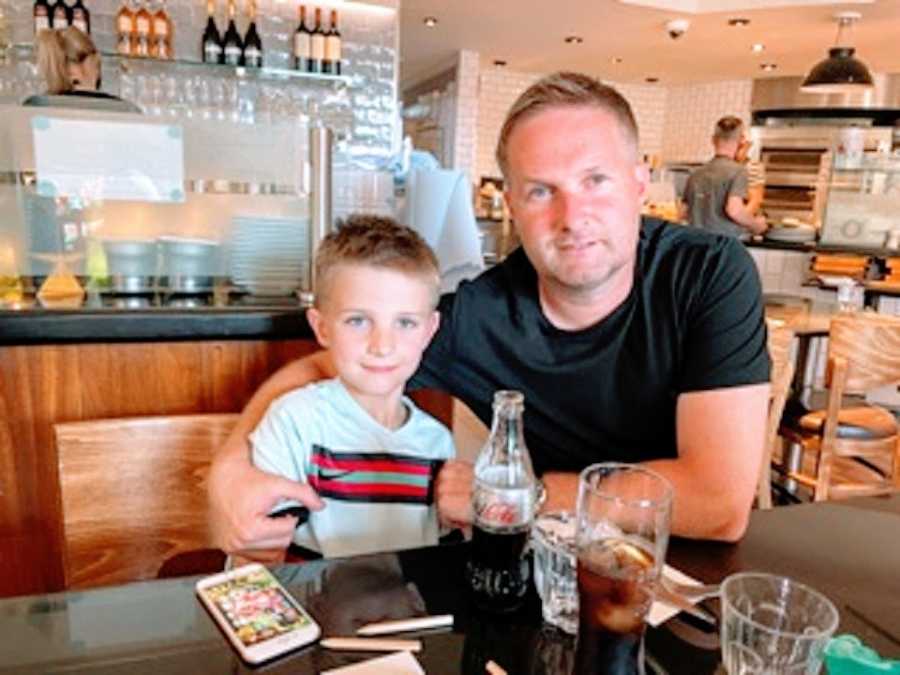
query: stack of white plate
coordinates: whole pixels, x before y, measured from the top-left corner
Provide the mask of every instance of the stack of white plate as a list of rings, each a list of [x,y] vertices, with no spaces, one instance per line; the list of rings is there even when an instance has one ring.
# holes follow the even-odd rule
[[[289,295],[302,286],[309,266],[309,221],[305,219],[291,219],[264,217],[234,217],[233,222],[233,233],[230,270],[232,282],[256,295]]]

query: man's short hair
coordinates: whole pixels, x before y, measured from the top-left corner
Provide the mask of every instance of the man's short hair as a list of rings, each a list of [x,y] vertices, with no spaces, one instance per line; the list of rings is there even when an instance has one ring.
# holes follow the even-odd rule
[[[328,291],[335,269],[343,264],[357,264],[397,271],[420,279],[432,289],[433,306],[437,306],[440,282],[438,262],[432,250],[419,234],[410,228],[399,224],[391,218],[365,214],[355,214],[348,217],[339,229],[327,235],[321,242],[316,253],[314,266],[316,283],[315,304],[319,308]]]
[[[599,80],[583,74],[571,72],[557,72],[544,77],[525,90],[512,105],[501,128],[496,151],[496,160],[503,174],[507,176],[508,160],[508,141],[516,125],[522,120],[546,109],[559,106],[595,106],[612,114],[616,119],[627,142],[632,145],[636,155],[638,147],[638,127],[630,105],[624,97],[614,88],[604,84]]]
[[[740,139],[743,131],[743,122],[740,118],[733,116],[725,116],[718,120],[716,124],[713,136],[714,140],[726,142]]]

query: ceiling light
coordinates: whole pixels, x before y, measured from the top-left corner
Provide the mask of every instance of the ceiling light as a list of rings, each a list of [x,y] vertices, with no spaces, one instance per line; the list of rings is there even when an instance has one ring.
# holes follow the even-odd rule
[[[493,65],[496,67],[504,67],[507,65],[507,61],[499,59],[497,59],[493,61]]]
[[[584,40],[582,37],[575,35],[570,35],[565,38],[565,43],[570,44],[582,44]]]
[[[653,84],[659,82],[659,78],[657,77],[650,76],[645,78],[645,82]]]
[[[617,65],[622,63],[623,59],[620,57],[613,57],[611,60],[612,63]]]
[[[746,18],[742,17],[736,17],[728,20],[728,25],[734,27],[744,27],[750,24],[750,20]]]
[[[431,28],[434,27],[438,24],[438,19],[433,16],[428,16],[423,19],[424,26]]]
[[[765,45],[761,43],[754,43],[751,48],[751,51],[755,53],[759,53],[764,51],[765,49]]]
[[[873,88],[873,78],[865,64],[854,57],[855,49],[848,46],[842,46],[843,31],[860,18],[860,14],[855,12],[842,12],[835,16],[838,23],[838,31],[834,47],[828,50],[829,56],[815,65],[809,72],[801,86],[801,91],[808,93],[840,94],[853,93]]]
[[[763,63],[759,66],[761,70],[769,72],[773,71],[777,69],[777,64],[773,63]]]

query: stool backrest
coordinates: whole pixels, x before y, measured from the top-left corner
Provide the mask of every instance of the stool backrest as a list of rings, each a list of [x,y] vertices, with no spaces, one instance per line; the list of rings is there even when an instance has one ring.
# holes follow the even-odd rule
[[[54,430],[59,460],[64,536],[64,567],[66,588],[80,588],[154,578],[165,560],[180,553],[211,546],[207,523],[207,500],[205,482],[213,454],[224,443],[238,418],[238,414],[203,414],[98,420],[56,424]]]
[[[900,318],[871,312],[858,312],[837,316],[832,319],[829,337],[829,367],[834,358],[843,358],[847,363],[846,378],[843,390],[845,394],[859,394],[880,387],[900,382]],[[825,378],[830,382],[831,372]]]

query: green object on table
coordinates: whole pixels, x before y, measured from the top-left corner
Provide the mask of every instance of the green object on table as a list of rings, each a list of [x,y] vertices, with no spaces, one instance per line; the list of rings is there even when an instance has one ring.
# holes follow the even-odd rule
[[[900,661],[883,659],[872,649],[864,645],[860,639],[853,635],[844,634],[831,639],[825,649],[825,658],[828,675],[900,675]]]

